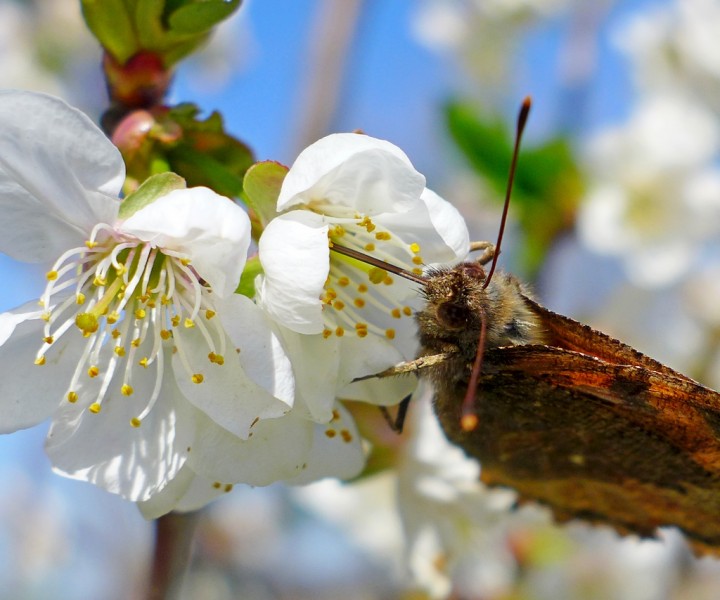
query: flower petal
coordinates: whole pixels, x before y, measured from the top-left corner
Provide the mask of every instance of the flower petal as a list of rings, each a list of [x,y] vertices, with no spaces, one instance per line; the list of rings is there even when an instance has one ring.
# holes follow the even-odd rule
[[[421,195],[421,199],[427,207],[435,229],[453,253],[453,258],[432,258],[438,262],[444,262],[463,259],[468,255],[470,245],[469,234],[465,220],[454,206],[430,189],[426,188]]]
[[[299,333],[309,334],[320,333],[323,327],[322,306],[319,299],[329,272],[328,227],[321,216],[308,211],[292,211],[273,219],[264,230],[259,242],[259,256],[265,273],[258,288],[262,307],[281,324]]]
[[[263,311],[248,298],[237,294],[233,294],[229,297],[218,301],[216,307],[226,332],[236,347],[246,347],[252,349],[239,353],[240,364],[249,377],[273,396],[292,406],[295,392],[295,384],[293,374],[293,366],[284,349],[279,336],[273,329],[274,325]]]
[[[189,464],[193,470],[207,478],[224,482],[245,483],[251,485],[262,486],[297,476],[303,470],[313,443],[313,423],[298,416],[292,411],[284,417],[259,421],[253,426],[248,439],[241,439],[211,420],[203,417],[198,420],[198,436],[189,460]]]
[[[352,133],[341,133],[327,136],[305,149],[297,158],[284,180],[278,201],[277,210],[282,211],[301,204],[308,204],[315,200],[322,200],[356,209],[370,215],[407,207],[417,200],[425,185],[425,178],[415,170],[406,155],[397,147],[387,141]]]
[[[219,496],[231,490],[232,486],[221,485],[215,480],[208,479],[197,474],[185,463],[177,474],[164,488],[147,500],[138,502],[138,507],[145,518],[149,520],[158,518],[172,511],[186,512],[198,510]]]
[[[195,269],[212,287],[219,296],[226,297],[235,291],[245,264],[250,241],[250,223],[247,214],[237,205],[229,199],[203,187],[176,190],[137,211],[122,224],[118,229],[163,248],[189,255]]]
[[[139,414],[140,408],[151,394],[154,384],[154,377],[150,370],[136,372],[133,382],[136,391],[132,397],[122,396],[118,389],[111,388],[103,402],[101,411],[97,415],[87,409],[90,403],[95,401],[98,386],[102,385],[101,377],[92,380],[92,384],[78,390],[79,400],[75,403],[63,402],[55,415],[46,443],[46,451],[56,471],[71,478],[87,481],[133,501],[148,500],[176,476],[184,464],[194,439],[196,410],[189,405],[175,384],[171,370],[165,368],[161,396],[139,427],[132,427],[131,420]]]
[[[0,225],[0,250],[16,259],[32,262],[50,261],[69,248],[81,244],[98,222],[113,223],[119,207],[118,195],[126,174],[120,153],[87,116],[56,98],[42,94],[16,91],[1,91],[0,96],[0,122],[2,129],[0,140],[0,211],[3,215]]]
[[[251,343],[234,344],[228,337],[226,341],[227,350],[224,354],[224,364],[211,363],[208,359],[206,342],[198,328],[182,329],[176,328],[174,340],[178,350],[173,354],[172,362],[179,388],[194,406],[237,436],[246,439],[253,423],[260,419],[271,419],[282,416],[291,408],[291,404],[274,397],[250,378],[243,368],[238,353],[251,353],[256,350]],[[195,373],[188,372],[186,364],[198,369],[203,378],[202,383],[194,383],[191,378]]]
[[[0,362],[4,370],[0,385],[0,401],[2,405],[2,419],[0,419],[0,433],[6,433],[33,426],[50,417],[61,401],[63,390],[58,388],[58,382],[70,378],[74,365],[69,365],[66,357],[80,351],[79,343],[75,349],[67,337],[56,342],[58,352],[42,366],[35,366],[34,362],[38,351],[42,345],[44,322],[40,317],[43,311],[38,309],[37,302],[32,302],[0,315]]]
[[[285,481],[290,484],[302,485],[328,477],[347,479],[357,476],[362,470],[365,464],[365,455],[362,448],[360,435],[352,417],[341,405],[337,404],[334,411],[335,417],[329,424],[315,424],[313,430],[313,437],[312,446],[309,454],[306,458],[306,465],[298,475]]]

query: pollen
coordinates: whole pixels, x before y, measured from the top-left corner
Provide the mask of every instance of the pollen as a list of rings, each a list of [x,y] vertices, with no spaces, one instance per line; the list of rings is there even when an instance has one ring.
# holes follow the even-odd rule
[[[40,356],[35,359],[34,364],[40,366],[44,365],[46,362],[45,356],[43,355],[44,356]]]
[[[363,338],[367,337],[368,333],[369,332],[365,329],[360,329],[356,331],[356,333],[359,338]]]
[[[322,333],[324,339],[325,339],[329,338],[332,334],[332,330],[325,328]]]
[[[78,394],[74,391],[69,391],[67,395],[67,398],[68,402],[72,403],[76,403],[78,399]]]
[[[149,361],[148,357],[144,357],[138,361],[138,364],[144,368],[147,368],[149,363]]]
[[[93,284],[97,287],[102,287],[106,285],[107,284],[107,280],[98,276],[96,276],[93,280]]]
[[[92,249],[98,245],[98,243],[94,241],[90,240],[86,240],[84,243],[85,245],[88,249]]]
[[[101,410],[101,405],[97,402],[91,404],[88,408],[89,411],[94,414],[98,414]]]
[[[224,488],[224,492],[228,493],[231,492],[234,486],[233,484],[225,484]]]
[[[412,257],[412,262],[417,265],[422,265],[424,261],[423,260],[421,256],[417,255]]]
[[[172,332],[166,329],[162,329],[160,332],[160,335],[163,340],[167,340],[171,338],[172,336]]]
[[[389,339],[391,340],[395,338],[396,333],[394,329],[390,328],[385,330],[385,336]]]
[[[58,279],[58,272],[55,270],[51,270],[46,273],[46,279],[49,281],[54,281]]]
[[[365,300],[361,298],[355,298],[353,302],[354,305],[358,308],[363,308],[365,305]]]
[[[131,346],[135,348],[139,347],[140,343],[141,345],[141,340],[140,338],[136,338],[132,340],[131,341]]]
[[[121,387],[121,391],[122,395],[126,396],[130,396],[133,394],[134,390],[131,386],[127,384],[123,384]]]
[[[365,293],[369,290],[368,289],[367,285],[363,284],[359,284],[357,288],[358,292],[361,293]]]
[[[407,306],[403,307],[402,311],[405,316],[412,316],[412,311],[411,307]]]
[[[391,239],[391,234],[388,232],[379,232],[375,234],[375,238],[378,240],[383,241],[387,241]]]
[[[41,314],[41,319],[46,322],[50,322],[49,321],[51,317],[51,313],[49,312],[45,312]]]
[[[349,285],[350,281],[349,277],[343,276],[338,279],[338,285],[345,287]]]
[[[93,378],[98,376],[100,371],[98,367],[94,365],[89,367],[87,373],[90,378]]]
[[[78,305],[82,305],[86,302],[86,298],[85,294],[81,293],[77,293],[76,296],[76,304]]]
[[[191,381],[196,384],[201,384],[204,380],[204,376],[200,373],[196,373],[191,376]]]
[[[178,327],[180,322],[180,316],[178,315],[176,315],[171,318],[171,323],[173,327]]]
[[[340,434],[342,438],[345,443],[349,443],[353,440],[352,434],[346,429],[340,430]]]
[[[124,357],[125,355],[125,350],[124,346],[116,346],[114,349],[114,353],[119,357]]]
[[[188,257],[180,259],[180,263],[184,266],[188,266],[192,263],[191,262],[190,258],[186,258]]]
[[[395,308],[391,310],[391,315],[393,318],[400,319],[402,315],[400,310],[399,308]]]
[[[335,437],[337,433],[334,429],[329,429],[325,431],[325,435],[329,438],[331,439]]]
[[[212,319],[216,314],[216,312],[212,310],[208,309],[205,312],[205,318],[208,320]]]
[[[422,275],[423,273],[422,269],[420,268],[413,268],[411,272],[417,275]]]
[[[112,324],[116,323],[120,318],[120,316],[118,312],[114,311],[111,312],[106,315],[106,319],[107,323]]]
[[[419,254],[420,252],[420,245],[416,243],[412,243],[409,247],[410,251],[415,254]]]
[[[49,345],[53,343],[54,341],[54,337],[52,336],[47,336],[43,338],[43,340],[44,342]]]
[[[387,271],[378,267],[374,267],[369,270],[368,275],[370,281],[375,284],[379,284],[383,282],[387,276]]]
[[[75,319],[75,323],[78,328],[87,336],[97,331],[99,327],[98,319],[94,314],[90,313],[79,313]]]
[[[137,308],[134,313],[136,319],[141,319],[145,318],[146,314],[146,313],[145,309],[141,308]]]
[[[335,330],[335,332],[336,336],[341,337],[344,335],[345,331],[343,327],[338,326]]]
[[[390,285],[393,284],[394,281],[392,277],[388,275],[383,279],[382,283],[386,285]]]
[[[375,244],[371,243],[367,243],[364,248],[367,252],[373,252],[375,249]]]
[[[185,318],[183,324],[185,328],[194,328],[195,326],[195,324],[193,320],[189,318]]]
[[[337,299],[334,303],[333,301],[333,308],[339,311],[344,309],[345,305],[342,301],[338,300]]]
[[[210,362],[221,366],[222,365],[224,364],[224,356],[213,352],[208,353],[208,358]]]
[[[130,421],[131,426],[135,428],[139,428],[141,425],[142,421],[138,418],[137,417],[133,417]]]

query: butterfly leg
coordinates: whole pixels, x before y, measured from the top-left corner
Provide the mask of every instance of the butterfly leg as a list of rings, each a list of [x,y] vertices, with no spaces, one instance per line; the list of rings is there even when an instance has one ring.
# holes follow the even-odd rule
[[[490,242],[486,241],[479,241],[477,242],[471,242],[470,247],[470,252],[483,251],[482,255],[476,259],[479,264],[485,265],[491,261],[495,257],[496,251],[496,246]]]
[[[394,419],[392,417],[386,406],[378,406],[388,425],[391,429],[399,434],[403,431],[404,424],[412,395],[407,395],[399,404],[397,413]]]

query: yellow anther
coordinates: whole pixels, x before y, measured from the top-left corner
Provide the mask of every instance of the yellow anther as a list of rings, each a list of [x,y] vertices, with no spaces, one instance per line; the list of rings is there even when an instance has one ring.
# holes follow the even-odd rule
[[[86,295],[80,292],[76,294],[76,304],[79,305],[83,305],[86,300]]]
[[[135,348],[139,347],[140,343],[141,345],[141,340],[140,338],[136,338],[132,340],[131,341],[131,346]]]
[[[149,299],[146,304],[148,308],[152,308],[151,309],[156,307],[156,300],[154,299]]]
[[[127,396],[129,396],[133,394],[134,390],[131,386],[127,384],[123,384],[121,387],[121,391],[122,395]]]
[[[47,322],[49,321],[51,317],[51,313],[49,311],[47,312],[42,313],[41,318],[43,321]]]
[[[368,222],[365,226],[367,232],[370,233],[376,229],[376,225],[369,221]]]
[[[352,435],[348,430],[344,429],[340,431],[340,434],[342,438],[345,443],[349,443],[353,440]]]
[[[214,353],[215,352],[211,352],[208,354],[208,358],[210,362],[218,365],[223,365],[224,363],[224,358],[222,355]]]
[[[90,378],[93,378],[98,376],[100,371],[98,367],[94,365],[89,367],[87,373]]]
[[[355,324],[355,329],[358,330],[363,330],[361,329],[367,330],[368,326],[367,324],[362,322],[359,322]]]
[[[44,355],[37,357],[34,362],[35,365],[41,366],[45,364],[46,363],[46,359]]]
[[[345,332],[343,328],[339,326],[335,329],[335,333],[338,337],[342,337],[343,336]]]
[[[422,265],[424,261],[423,260],[421,256],[417,255],[413,257],[412,258],[412,262],[417,265]]]
[[[92,249],[98,245],[99,244],[95,241],[87,240],[84,242],[85,246],[89,249]]]
[[[220,489],[222,486],[223,485],[219,482],[214,482],[212,485],[212,487],[216,489]]]
[[[358,292],[361,293],[365,293],[369,290],[368,289],[367,285],[363,284],[359,284],[357,288]]]
[[[373,252],[375,249],[375,245],[372,243],[367,243],[364,248],[365,250],[369,252]]]
[[[141,421],[139,418],[135,417],[133,417],[130,421],[131,426],[135,428],[139,428],[140,427],[142,422]]]
[[[185,257],[187,258],[182,258],[180,259],[180,263],[184,266],[188,266],[192,263],[191,262],[190,258],[189,258]]]
[[[149,361],[148,357],[144,357],[138,361],[138,364],[144,368],[147,368]]]
[[[378,267],[374,267],[369,270],[368,275],[369,280],[374,284],[379,284],[383,282],[387,276],[387,271]]]
[[[413,267],[412,272],[417,275],[422,275],[423,273],[422,269],[420,268],[414,268]]]
[[[99,327],[98,319],[94,314],[90,313],[79,313],[75,319],[75,323],[78,328],[87,336],[97,331]]]
[[[212,310],[208,309],[205,312],[205,318],[209,320],[209,319],[213,318],[216,314],[216,312]]]
[[[333,304],[333,308],[335,308],[337,310],[343,310],[345,306],[343,302],[339,300],[336,300]]]
[[[96,277],[93,280],[93,284],[97,287],[102,287],[106,285],[107,284],[107,280],[98,276],[94,276]]]
[[[353,302],[354,305],[358,308],[363,308],[365,305],[365,301],[361,298],[355,298]]]
[[[416,254],[420,253],[420,245],[416,243],[411,243],[413,244],[410,244],[409,248],[412,253]]]
[[[382,241],[386,241],[391,239],[391,234],[388,232],[379,232],[375,234],[375,238],[378,240]]]
[[[193,320],[189,318],[185,318],[183,324],[185,328],[194,328],[195,326],[195,324]]]
[[[201,373],[196,373],[191,376],[191,381],[196,384],[200,384],[204,381],[204,377]]]
[[[46,279],[49,281],[53,281],[57,280],[58,276],[58,272],[55,270],[51,270],[46,273]]]
[[[383,284],[388,285],[394,284],[393,283],[394,281],[392,277],[388,275],[383,280]]]
[[[117,346],[114,348],[114,352],[117,356],[121,357],[125,357],[125,350],[124,346]]]
[[[146,311],[141,308],[137,308],[134,313],[136,319],[141,319],[145,318],[146,315]]]
[[[361,338],[363,338],[367,336],[368,335],[368,331],[365,329],[360,329],[356,331],[357,336]]]
[[[324,339],[325,339],[329,338],[332,334],[332,330],[325,328],[322,333]]]
[[[180,316],[178,315],[176,315],[171,318],[171,322],[172,326],[177,327],[179,326],[180,320]]]
[[[88,407],[88,410],[94,414],[98,414],[101,410],[101,406],[99,403],[95,402]]]
[[[114,311],[107,313],[106,320],[108,324],[113,324],[117,322],[120,318],[120,316],[118,312]]]
[[[326,291],[326,298],[331,301],[337,298],[337,292],[332,288],[327,288]]]
[[[160,330],[160,335],[163,340],[167,340],[171,338],[172,336],[172,332],[168,330],[164,329]]]
[[[68,402],[72,403],[76,403],[78,399],[78,394],[74,391],[69,391],[67,395],[67,398]]]
[[[161,305],[165,306],[171,303],[170,298],[166,295],[162,295],[161,300]]]
[[[411,307],[407,306],[404,306],[402,310],[403,314],[406,316],[412,316],[412,311]]]
[[[121,335],[121,333],[119,329],[115,328],[111,331],[111,335],[113,339],[118,339]]]
[[[388,329],[386,329],[385,334],[386,337],[391,340],[395,338],[396,333],[394,329],[390,328]]]
[[[391,310],[391,313],[392,317],[397,319],[401,318],[401,311],[399,308],[395,308]]]
[[[329,429],[325,431],[325,435],[329,438],[331,439],[335,437],[337,433],[334,429]]]
[[[350,281],[348,277],[344,276],[338,279],[338,285],[339,285],[343,287],[349,285]]]
[[[53,343],[54,341],[54,340],[53,336],[47,336],[43,338],[43,340],[44,342],[49,345]]]
[[[227,493],[231,492],[233,489],[234,485],[232,484],[225,484],[223,491]]]

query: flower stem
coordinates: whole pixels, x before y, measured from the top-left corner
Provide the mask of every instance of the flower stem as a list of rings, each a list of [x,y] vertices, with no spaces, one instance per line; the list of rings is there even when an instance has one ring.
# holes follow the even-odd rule
[[[146,600],[174,600],[180,598],[185,573],[190,560],[193,536],[200,512],[189,513],[169,513],[156,520],[156,534],[152,570]]]

